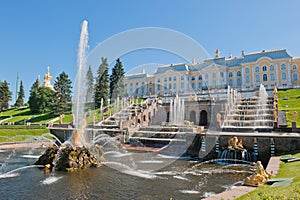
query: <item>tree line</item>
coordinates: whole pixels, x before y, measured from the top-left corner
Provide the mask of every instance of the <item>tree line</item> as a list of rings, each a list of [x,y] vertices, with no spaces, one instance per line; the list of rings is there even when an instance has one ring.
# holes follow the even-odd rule
[[[117,59],[112,71],[112,75],[109,75],[107,58],[102,57],[100,66],[98,68],[96,78],[94,76],[90,65],[85,78],[86,90],[85,101],[88,103],[94,103],[95,108],[100,108],[102,101],[103,106],[107,106],[110,98],[110,102],[114,102],[118,98],[122,98],[124,94],[124,80],[125,72],[121,60]],[[50,112],[54,116],[71,112],[72,90],[72,83],[68,76],[65,72],[63,72],[57,76],[53,86],[53,91],[51,88],[42,86],[38,77],[31,87],[29,96],[28,105],[32,114]],[[0,112],[9,108],[9,102],[12,98],[12,93],[9,88],[9,83],[6,81],[0,81]],[[24,101],[25,95],[23,83],[21,81],[19,90],[16,101],[14,105],[16,107],[21,107],[25,105]]]

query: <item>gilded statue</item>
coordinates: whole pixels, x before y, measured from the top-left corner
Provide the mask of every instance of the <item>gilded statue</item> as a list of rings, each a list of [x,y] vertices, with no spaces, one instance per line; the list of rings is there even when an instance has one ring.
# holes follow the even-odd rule
[[[245,179],[244,184],[250,186],[256,186],[256,187],[267,182],[268,179],[271,178],[272,175],[266,171],[265,170],[263,166],[260,161],[257,161],[257,163],[255,163],[253,167],[255,170],[254,174],[253,174]]]
[[[296,122],[297,121],[297,117],[298,115],[297,111],[294,111],[293,115],[292,122]]]
[[[228,141],[228,149],[231,150],[235,150],[246,151],[243,146],[243,144],[242,139],[238,140],[238,139],[236,136],[232,138]]]

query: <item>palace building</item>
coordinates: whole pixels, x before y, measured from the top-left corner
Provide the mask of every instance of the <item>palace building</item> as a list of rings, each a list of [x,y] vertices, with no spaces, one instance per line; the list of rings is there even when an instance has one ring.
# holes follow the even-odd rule
[[[231,54],[228,58],[220,57],[218,49],[214,58],[205,60],[199,63],[183,64],[185,63],[167,65],[158,67],[154,74],[148,74],[144,72],[135,74],[129,74],[125,76],[124,85],[125,83],[125,95],[141,97],[151,95],[162,95],[185,94],[199,93],[206,90],[216,91],[223,90],[229,86],[237,89],[242,92],[257,89],[261,83],[268,89],[272,89],[276,85],[278,89],[285,88],[291,88],[300,87],[300,82],[299,78],[300,70],[300,57],[293,57],[289,55],[285,49],[280,50],[264,50],[260,52],[256,52],[247,54],[243,51],[241,56],[232,58]]]

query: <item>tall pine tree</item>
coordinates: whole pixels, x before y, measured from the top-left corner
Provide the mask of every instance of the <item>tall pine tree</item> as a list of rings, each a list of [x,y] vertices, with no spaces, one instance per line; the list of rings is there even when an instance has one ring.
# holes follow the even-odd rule
[[[102,56],[102,62],[99,67],[97,73],[97,75],[95,87],[95,106],[96,108],[100,108],[101,104],[101,99],[103,99],[103,104],[106,106],[108,102],[109,92],[109,80],[108,67],[107,58],[103,58]]]
[[[58,115],[71,112],[71,90],[72,88],[71,83],[72,83],[68,76],[65,72],[62,72],[56,79],[54,85],[54,96],[52,104],[52,113],[54,116],[58,116]]]
[[[20,86],[17,99],[15,105],[17,107],[19,107],[24,106],[24,102],[25,94],[23,84],[21,80],[20,85]]]
[[[4,82],[0,81],[0,111],[2,111],[9,108],[9,101],[10,101],[12,97],[12,93],[9,88],[9,83],[5,80]]]
[[[94,98],[94,78],[93,73],[91,67],[90,65],[88,71],[86,75],[86,81],[85,79],[87,88],[86,98],[86,102],[91,103],[89,102],[93,102]]]
[[[116,98],[121,97],[121,99],[124,95],[124,79],[125,73],[123,68],[122,63],[119,58],[116,61],[116,63],[112,70],[112,73],[110,77],[110,97],[112,100],[113,102]]]

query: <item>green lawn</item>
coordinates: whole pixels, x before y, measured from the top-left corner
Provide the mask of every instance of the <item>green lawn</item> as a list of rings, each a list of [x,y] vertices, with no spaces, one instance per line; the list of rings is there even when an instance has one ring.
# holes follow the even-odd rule
[[[278,109],[286,111],[287,121],[288,126],[291,127],[292,120],[294,111],[297,111],[298,113],[297,123],[297,127],[300,127],[300,88],[298,89],[280,90],[278,92]]]
[[[0,129],[0,142],[13,142],[28,141],[33,141],[35,136],[40,136],[46,133],[50,133],[48,132],[50,131],[44,128],[39,129],[35,129],[31,128],[31,129],[24,128],[22,129]]]
[[[273,188],[266,184],[259,187],[255,190],[238,198],[235,199],[240,200],[252,200],[256,199],[269,200],[281,200],[296,199],[300,199],[300,161],[296,162],[286,163],[282,162],[280,165],[280,169],[278,174],[274,177],[272,178],[294,178],[293,182],[288,186],[273,187]],[[300,158],[300,153],[296,154],[292,156],[296,157]]]
[[[1,115],[0,121],[2,117],[3,119],[13,117],[10,119],[5,120],[6,124],[8,122],[13,122],[16,124],[23,124],[27,122],[36,123],[46,123],[53,119],[54,119],[54,117],[50,115],[50,113],[32,114],[31,113],[29,108],[15,108],[11,109],[1,112],[0,117]]]

